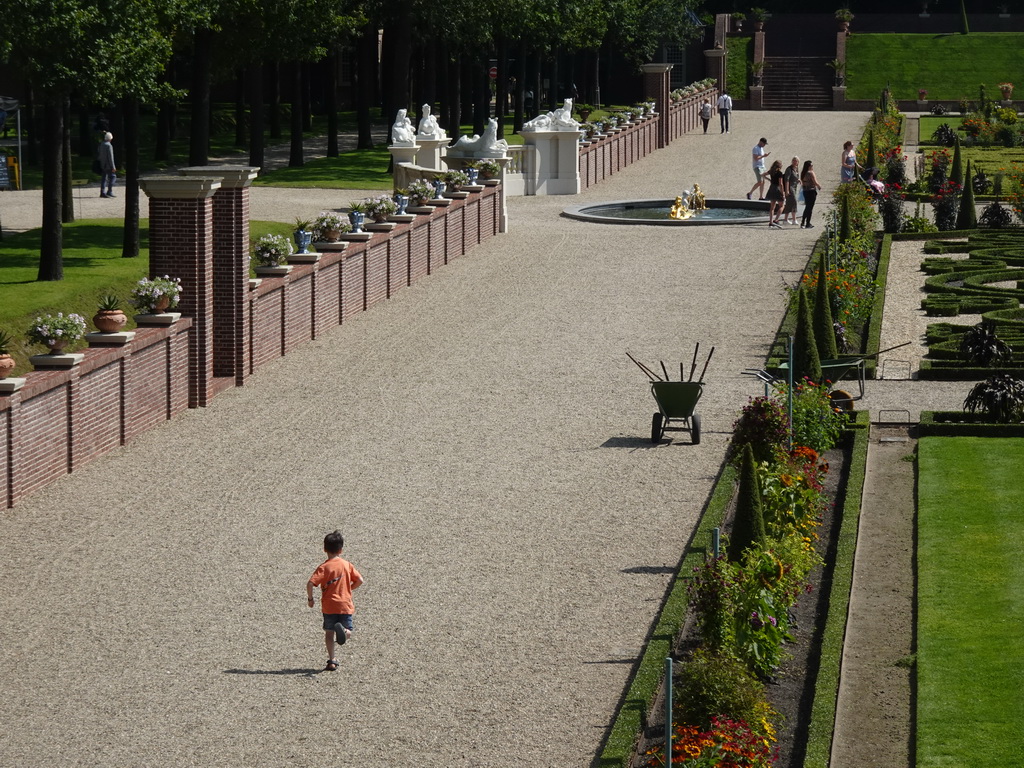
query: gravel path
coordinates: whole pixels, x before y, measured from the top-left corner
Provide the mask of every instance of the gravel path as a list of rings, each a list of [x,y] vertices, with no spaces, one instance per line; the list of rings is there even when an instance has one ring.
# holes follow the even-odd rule
[[[737,113],[733,134],[692,134],[581,196],[511,199],[511,233],[489,241],[444,270],[272,365],[207,408],[189,412],[29,498],[2,518],[5,557],[0,562],[1,763],[20,766],[289,765],[537,767],[589,767],[601,743],[660,601],[718,470],[733,419],[760,384],[739,371],[760,365],[783,309],[782,283],[795,280],[820,229],[616,227],[566,220],[560,209],[591,200],[670,196],[697,181],[710,197],[741,197],[750,186],[749,151],[762,134],[776,158],[814,158],[829,188],[842,139],[855,136],[864,118],[854,113]],[[627,349],[647,362],[689,360],[695,340],[716,349],[700,408],[706,435],[698,448],[681,441],[653,448],[647,438],[653,405],[645,379],[624,354]],[[346,553],[368,580],[356,594],[357,630],[337,673],[320,673],[324,658],[318,615],[306,609],[303,584],[319,561],[323,534],[337,526],[347,537]],[[296,200],[311,208],[319,194],[257,188],[252,209],[290,222]]]

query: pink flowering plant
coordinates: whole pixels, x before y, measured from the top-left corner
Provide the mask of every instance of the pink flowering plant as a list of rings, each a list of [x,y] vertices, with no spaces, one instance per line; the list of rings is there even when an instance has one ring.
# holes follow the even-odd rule
[[[132,290],[130,301],[136,308],[145,313],[152,313],[161,299],[165,298],[169,299],[168,308],[173,308],[177,306],[180,298],[181,290],[181,283],[180,278],[173,278],[166,275],[160,277],[140,279]]]

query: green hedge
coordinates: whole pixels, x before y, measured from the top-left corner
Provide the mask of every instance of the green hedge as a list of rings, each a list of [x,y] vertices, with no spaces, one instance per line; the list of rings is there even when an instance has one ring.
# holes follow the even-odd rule
[[[726,89],[733,99],[749,99],[749,66],[753,61],[753,37],[727,37],[726,44],[727,55],[726,70]]]
[[[828,768],[834,729],[840,672],[852,581],[862,492],[866,470],[870,417],[869,412],[856,412],[852,435],[853,445],[842,507],[835,559],[831,566],[831,584],[826,583],[827,571],[820,588],[829,590],[828,612],[822,637],[818,672],[815,684],[804,764],[804,768]]]
[[[986,421],[986,416],[982,414],[974,414],[962,411],[926,411],[921,413],[918,429],[919,437],[933,436],[952,437],[1024,437],[1024,424],[999,424]]]

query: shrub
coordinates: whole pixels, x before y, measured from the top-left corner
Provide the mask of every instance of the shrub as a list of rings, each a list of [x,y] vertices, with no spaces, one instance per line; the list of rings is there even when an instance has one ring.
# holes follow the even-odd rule
[[[813,314],[813,326],[815,339],[818,346],[819,357],[826,359],[835,358],[838,353],[831,310],[831,300],[829,294],[825,254],[820,254]]]
[[[940,189],[936,192],[931,204],[933,208],[935,223],[939,231],[946,231],[955,229],[960,199],[960,185],[951,179],[946,181]]]
[[[806,291],[802,285],[798,288],[797,295],[798,304],[797,311],[796,328],[794,334],[793,367],[793,378],[808,378],[814,381],[821,381],[822,377],[820,358],[814,333],[813,323]]]
[[[984,321],[966,331],[960,342],[960,351],[969,363],[973,365],[989,367],[1010,360],[1012,356],[1012,347],[1004,341],[998,337],[995,323]]]
[[[904,205],[905,197],[900,184],[887,184],[885,191],[880,197],[878,203],[878,209],[882,219],[884,232],[889,233],[897,233],[903,231],[905,219],[905,209]]]
[[[986,207],[979,218],[978,223],[980,227],[992,228],[997,229],[1010,227],[1013,223],[1013,217],[1011,211],[1003,207],[998,201],[994,201]]]
[[[749,445],[757,461],[774,461],[777,452],[781,450],[788,440],[788,421],[785,409],[778,399],[766,396],[752,398],[743,409],[741,415],[733,424],[733,438],[731,446],[731,459],[738,462],[745,447]]]
[[[952,147],[956,140],[956,131],[947,123],[943,123],[933,132],[932,137],[933,142],[941,146],[948,147]]]
[[[997,423],[1018,423],[1024,418],[1024,381],[1006,374],[998,374],[975,385],[965,400],[964,409],[970,413],[983,413]]]
[[[709,727],[716,716],[756,723],[769,719],[774,713],[767,701],[764,685],[753,676],[742,662],[730,653],[715,653],[705,649],[698,649],[690,660],[680,665],[676,674],[675,697],[679,721],[703,727]]]
[[[977,166],[976,171],[972,179],[972,184],[975,194],[984,194],[994,185],[988,178],[981,166]]]
[[[883,160],[884,170],[884,177],[888,185],[897,185],[901,187],[907,185],[906,164],[906,158],[902,151],[902,147],[898,145],[888,151],[885,155]]]
[[[829,396],[829,385],[825,383],[816,383],[812,380],[806,379],[795,385],[793,401],[793,444],[805,446],[819,452],[827,451],[836,445],[844,427],[845,417],[833,408]]]
[[[967,183],[962,187],[955,227],[959,230],[973,229],[977,228],[977,217],[975,207],[973,184]],[[966,175],[967,179],[971,177],[970,171],[971,167],[970,161],[968,161]]]
[[[764,523],[760,495],[757,467],[751,447],[747,444],[742,451],[735,515],[728,545],[728,555],[731,562],[740,560],[745,550],[764,541],[765,537]]]
[[[828,504],[823,487],[824,476],[828,473],[828,464],[820,460],[818,453],[810,448],[799,446],[783,456],[775,466],[763,464],[760,471],[762,506],[767,536],[778,540],[792,531],[809,544],[816,535],[815,531]]]
[[[948,114],[948,109],[943,105],[938,103],[931,106],[931,114],[938,116],[942,116]]]

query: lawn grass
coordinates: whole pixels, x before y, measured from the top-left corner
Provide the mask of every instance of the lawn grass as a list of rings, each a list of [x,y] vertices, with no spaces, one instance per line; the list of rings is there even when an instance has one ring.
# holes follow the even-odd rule
[[[371,189],[392,190],[394,180],[388,170],[391,157],[387,147],[379,146],[371,150],[358,150],[342,153],[337,157],[312,160],[299,167],[289,167],[267,172],[254,181],[254,185],[264,186],[335,189]]]
[[[847,38],[847,99],[876,99],[887,84],[897,99],[916,100],[919,88],[928,90],[928,100],[958,100],[963,97],[978,101],[980,83],[985,83],[989,98],[999,99],[998,83],[1013,80],[1024,68],[1024,33],[984,33],[932,35],[924,34],[857,34]]]
[[[91,219],[64,225],[64,281],[37,281],[41,229],[6,235],[0,242],[0,329],[13,335],[15,342],[10,351],[18,363],[13,375],[19,376],[33,369],[27,358],[44,350],[26,339],[27,328],[37,315],[49,313],[79,313],[89,322],[97,309],[98,301],[103,295],[116,294],[122,301],[122,307],[131,318],[133,313],[128,301],[132,287],[149,272],[148,219],[140,221],[140,257],[126,259],[121,256],[123,224],[121,219]],[[250,223],[251,237],[255,238],[268,232],[290,235],[292,227],[286,224],[254,221]],[[83,340],[76,348],[87,346]],[[135,326],[130,318],[128,329]]]
[[[1019,543],[1024,537],[1024,486],[1016,479],[1024,460],[1024,442],[1018,439],[928,437],[919,442],[918,517],[917,767],[922,768],[957,766],[992,768],[1020,764],[1020,724],[1024,714],[1024,652],[1020,643],[1020,629],[1024,624],[1024,562],[1019,555]]]

